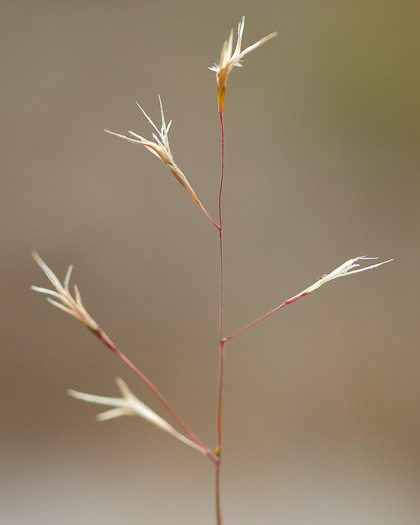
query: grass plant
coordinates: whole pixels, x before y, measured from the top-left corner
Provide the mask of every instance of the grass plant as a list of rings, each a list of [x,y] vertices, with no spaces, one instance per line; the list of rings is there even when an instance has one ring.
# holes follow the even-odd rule
[[[245,21],[243,17],[238,26],[236,44],[234,48],[234,33],[232,29],[228,40],[224,41],[219,64],[208,68],[216,74],[217,106],[220,121],[221,139],[221,164],[220,183],[218,195],[218,215],[217,219],[211,217],[190,184],[187,178],[175,162],[169,143],[169,132],[172,121],[166,122],[161,99],[159,98],[161,121],[160,126],[156,125],[139,104],[140,109],[153,129],[151,141],[132,131],[125,135],[105,130],[110,134],[136,145],[141,145],[162,161],[205,215],[219,240],[219,348],[219,366],[216,432],[216,444],[214,448],[204,443],[182,419],[153,383],[119,348],[86,310],[78,288],[74,285],[74,296],[70,290],[70,279],[73,267],[70,266],[62,283],[36,252],[33,253],[34,259],[51,282],[52,289],[33,286],[33,290],[47,295],[50,303],[74,317],[86,327],[142,380],[158,399],[167,415],[172,417],[178,428],[176,428],[137,398],[122,379],[117,378],[117,384],[122,397],[105,397],[68,390],[68,394],[77,399],[106,406],[107,410],[98,415],[97,419],[102,421],[123,416],[139,416],[205,456],[209,459],[214,469],[215,477],[215,515],[217,525],[222,525],[221,489],[220,483],[223,443],[223,399],[225,351],[229,342],[253,326],[281,309],[313,292],[331,280],[376,268],[390,261],[379,262],[365,265],[366,261],[373,259],[365,256],[358,256],[350,259],[329,273],[322,276],[311,285],[232,334],[225,336],[223,328],[224,317],[223,224],[223,209],[222,204],[225,158],[225,132],[223,119],[228,78],[234,67],[240,67],[245,56],[276,36],[274,32],[242,51],[242,41]]]

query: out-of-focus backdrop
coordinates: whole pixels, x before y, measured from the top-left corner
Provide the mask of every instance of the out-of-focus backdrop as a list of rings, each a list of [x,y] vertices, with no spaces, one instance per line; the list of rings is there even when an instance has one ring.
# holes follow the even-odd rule
[[[62,279],[70,263],[89,312],[135,363],[151,378],[198,435],[211,446],[215,446],[218,351],[218,259],[216,231],[164,166],[144,149],[104,134],[104,127],[124,134],[129,128],[149,138],[151,129],[134,102],[138,101],[155,121],[159,121],[158,94],[162,97],[167,118],[173,119],[170,137],[175,159],[212,215],[216,216],[220,161],[220,139],[214,76],[207,68],[219,60],[222,43],[245,14],[244,47],[275,30],[279,36],[245,58],[244,67],[231,74],[226,99],[225,255],[226,259],[225,335],[232,333],[352,257],[366,254],[396,261],[377,270],[335,281],[243,334],[226,347],[224,430],[223,505],[226,525],[270,524],[417,525],[420,519],[420,316],[419,102],[420,4],[410,0],[352,1],[213,1],[35,2],[5,0],[0,7],[1,97],[1,414],[0,523],[17,525],[214,524],[213,469],[208,460],[141,420],[129,418],[97,423],[94,416],[101,408],[68,398],[67,388],[105,395],[118,395],[114,378],[120,375],[143,401],[165,415],[145,386],[77,322],[45,303],[45,297],[29,291],[30,284],[49,284],[29,255],[35,248]]]

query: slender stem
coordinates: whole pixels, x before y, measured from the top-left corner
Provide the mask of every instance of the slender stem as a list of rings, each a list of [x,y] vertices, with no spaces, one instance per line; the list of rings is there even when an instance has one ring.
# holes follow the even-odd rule
[[[221,465],[222,427],[222,410],[223,388],[224,362],[224,342],[220,341],[219,368],[219,379],[218,402],[218,418],[217,422],[218,432],[218,444],[215,453],[217,461],[215,465],[215,484],[216,492],[215,490],[216,506],[216,521],[217,525],[222,525],[221,501],[220,488],[220,469]]]
[[[224,364],[224,349],[225,341],[221,341],[219,349],[219,376],[218,399],[218,419],[217,423],[218,425],[217,456],[220,462],[221,453],[222,435],[222,410],[223,388]]]
[[[286,306],[307,295],[310,292],[303,292],[285,301],[280,305],[247,325],[230,336],[222,340],[223,344],[231,340],[235,337],[256,324]]]
[[[128,366],[149,388],[159,400],[180,426],[194,442],[206,451],[206,455],[216,464],[217,459],[210,449],[197,437],[181,419],[168,403],[164,397],[154,385],[130,360],[120,349],[118,349],[108,336],[99,328],[95,330],[92,330],[99,340],[104,344]]]
[[[220,462],[215,463],[215,479],[216,509],[216,521],[217,525],[222,525],[221,500],[220,502]]]
[[[205,208],[201,201],[197,199],[196,201],[197,203],[208,218],[211,222],[217,229],[219,231],[220,231],[220,227],[212,218]]]
[[[222,227],[222,193],[223,189],[224,171],[225,154],[224,153],[225,148],[224,137],[224,128],[223,113],[219,113],[221,129],[221,175],[219,193],[219,220],[220,230]]]
[[[215,464],[216,520],[217,525],[222,525],[221,499],[220,494],[220,474],[221,460],[222,438],[222,411],[223,389],[224,363],[224,346],[225,342],[223,339],[223,303],[224,281],[223,231],[222,218],[222,197],[224,174],[224,167],[225,159],[224,152],[225,148],[224,137],[224,130],[223,113],[219,111],[221,130],[221,173],[219,193],[219,204],[218,208],[219,222],[219,244],[220,266],[220,282],[219,305],[219,376],[218,399],[217,430],[217,444],[216,453],[217,463]]]
[[[221,174],[219,194],[219,243],[220,265],[220,284],[219,307],[219,355],[220,359],[219,378],[219,389],[218,412],[218,442],[219,456],[220,454],[222,435],[222,423],[221,419],[222,415],[223,374],[224,353],[223,330],[223,303],[224,281],[224,265],[223,242],[222,204],[222,195],[224,175],[224,145],[224,130],[223,113],[220,113],[221,137],[221,145],[222,149],[221,156]]]

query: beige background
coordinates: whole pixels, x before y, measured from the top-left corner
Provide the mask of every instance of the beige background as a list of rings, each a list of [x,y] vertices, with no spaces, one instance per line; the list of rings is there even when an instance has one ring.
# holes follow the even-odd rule
[[[219,169],[219,136],[214,77],[206,68],[219,59],[222,42],[245,13],[245,46],[277,29],[279,36],[246,58],[243,70],[236,69],[229,80],[226,107],[225,247],[226,251],[226,336],[270,309],[351,257],[366,254],[396,261],[379,270],[334,282],[259,325],[227,346],[224,428],[223,502],[226,525],[269,524],[300,525],[418,525],[420,517],[420,490],[419,207],[419,3],[411,0],[351,1],[212,1],[32,2],[6,0],[0,5],[1,73],[1,335],[1,414],[0,523],[17,525],[214,524],[213,471],[208,460],[134,417],[96,424],[97,409],[66,397],[67,387],[108,396],[117,393],[114,376],[122,376],[143,401],[160,411],[160,407],[141,383],[82,327],[29,290],[30,284],[48,284],[29,256],[33,248],[63,277],[69,263],[91,314],[130,357],[151,377],[187,422],[212,447],[215,443],[217,372],[217,234],[194,203],[159,162],[146,151],[104,134],[104,127],[123,133],[130,128],[148,137],[150,129],[134,102],[138,100],[154,119],[158,119],[157,94],[162,95],[167,117],[174,118],[170,141],[176,160],[211,213],[216,216]]]

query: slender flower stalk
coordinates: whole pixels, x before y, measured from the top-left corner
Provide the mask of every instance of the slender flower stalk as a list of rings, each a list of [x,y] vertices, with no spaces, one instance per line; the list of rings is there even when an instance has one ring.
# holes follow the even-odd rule
[[[203,454],[207,453],[206,449],[198,445],[179,432],[150,408],[138,399],[131,391],[122,379],[116,377],[116,382],[123,397],[118,398],[87,394],[72,390],[66,391],[70,396],[87,402],[110,406],[113,408],[97,415],[96,420],[103,421],[123,416],[139,416],[166,432],[185,444],[199,451]]]
[[[223,329],[224,311],[224,263],[223,240],[222,203],[224,174],[225,156],[224,125],[223,116],[223,112],[219,113],[221,132],[221,170],[218,207],[219,212],[219,264],[220,268],[219,283],[219,369],[218,392],[217,429],[217,438],[216,457],[218,461],[215,465],[215,490],[216,512],[216,519],[217,525],[222,525],[221,497],[220,488],[220,472],[222,457],[222,416],[224,373],[224,360],[225,356],[224,351]]]
[[[39,256],[36,252],[33,252],[33,257],[52,283],[56,290],[51,290],[34,286],[30,287],[35,291],[53,296],[58,300],[47,299],[50,303],[74,317],[93,332],[95,336],[128,366],[149,388],[186,433],[198,446],[206,451],[206,455],[215,463],[216,458],[209,448],[194,434],[178,415],[155,386],[131,361],[112,341],[109,337],[98,325],[87,312],[83,306],[78,288],[75,285],[75,300],[71,295],[69,291],[69,282],[72,269],[72,266],[69,267],[63,285],[59,280],[54,273]]]
[[[218,64],[208,68],[216,73],[216,79],[218,102],[218,110],[220,119],[221,135],[221,173],[219,191],[219,225],[218,229],[219,237],[219,257],[220,261],[219,294],[219,380],[218,393],[217,438],[216,457],[218,461],[215,465],[216,520],[218,525],[222,525],[222,518],[220,492],[220,474],[222,446],[222,416],[223,394],[224,360],[224,346],[226,341],[223,337],[223,310],[224,288],[224,266],[223,243],[222,210],[222,201],[224,174],[225,156],[224,126],[223,115],[224,103],[228,76],[234,67],[241,67],[243,57],[278,34],[273,33],[265,37],[254,44],[241,51],[243,33],[244,29],[245,18],[244,16],[238,26],[238,35],[235,50],[233,50],[233,30],[231,30],[229,39],[223,44],[219,66]]]
[[[107,130],[105,132],[125,140],[131,143],[142,145],[165,164],[178,181],[199,206],[215,227],[219,227],[211,217],[201,202],[184,174],[175,162],[170,148],[168,135],[172,122],[171,119],[167,125],[164,114],[162,102],[159,95],[159,99],[161,118],[161,126],[159,130],[152,120],[138,103],[136,103],[150,124],[156,132],[152,132],[153,141],[147,139],[131,131],[128,132],[130,137]]]
[[[225,156],[224,126],[223,115],[224,103],[228,76],[234,67],[241,67],[243,57],[270,39],[277,35],[277,33],[273,33],[265,37],[254,44],[241,51],[243,33],[244,29],[245,18],[244,16],[238,26],[238,35],[235,50],[233,50],[233,30],[231,30],[229,39],[223,44],[219,66],[218,64],[208,68],[216,73],[216,79],[218,102],[218,110],[220,119],[221,135],[221,175],[220,179],[218,208],[219,214],[219,255],[220,263],[219,292],[219,378],[218,395],[217,438],[216,457],[218,461],[215,465],[216,519],[218,525],[222,525],[222,517],[220,495],[220,475],[222,444],[222,416],[223,394],[224,360],[224,345],[226,341],[223,338],[223,310],[224,288],[224,266],[223,243],[222,210],[222,201],[224,174]]]
[[[246,330],[288,305],[316,290],[328,282],[337,278],[346,276],[376,268],[394,260],[392,259],[364,267],[359,266],[358,261],[365,260],[370,260],[379,259],[376,257],[359,256],[347,261],[331,272],[322,276],[313,284],[298,294],[285,301],[280,305],[257,319],[223,340],[225,343],[229,341]],[[355,270],[352,268],[356,268],[361,267]]]
[[[245,17],[242,17],[242,21],[238,24],[237,39],[235,50],[233,50],[233,29],[232,29],[228,40],[225,41],[222,47],[220,62],[208,68],[216,73],[217,86],[218,106],[219,113],[220,115],[223,111],[228,76],[234,67],[241,67],[243,57],[277,35],[277,32],[273,32],[252,45],[241,51],[243,32],[244,31]]]

